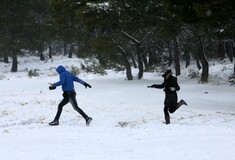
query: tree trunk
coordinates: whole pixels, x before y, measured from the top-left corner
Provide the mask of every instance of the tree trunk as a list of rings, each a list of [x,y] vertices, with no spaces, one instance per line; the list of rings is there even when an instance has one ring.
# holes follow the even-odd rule
[[[143,65],[143,61],[141,53],[141,48],[140,50],[141,42],[143,41],[140,41],[126,33],[127,32],[122,31],[123,35],[135,43],[136,47],[136,53],[137,51],[136,55],[137,53],[138,65],[139,71],[138,75],[138,79],[141,79],[143,77],[144,69]],[[147,35],[149,34],[145,35],[145,38]]]
[[[143,76],[144,70],[142,57],[140,48],[140,44],[138,43],[136,43],[136,46],[137,50],[135,51],[137,51],[138,65],[139,71],[138,75],[138,79],[141,79]]]
[[[199,55],[200,50],[199,47],[200,49],[199,45],[197,45],[198,53],[195,54],[196,65],[199,71],[200,70],[202,69],[200,62]]]
[[[199,51],[198,55],[199,53],[199,58],[201,62],[202,66],[202,70],[201,81],[203,83],[205,82],[206,83],[208,82],[209,72],[209,66],[205,53],[203,45],[201,38],[200,34],[199,36],[198,34],[198,43]]]
[[[49,57],[51,60],[52,56],[52,48],[50,44],[49,45]]]
[[[125,51],[122,47],[118,45],[118,47],[117,45],[118,49],[122,52],[120,52],[124,61],[125,66],[126,70],[126,75],[128,80],[133,80],[132,71],[131,70],[131,66],[129,62]]]
[[[45,57],[43,53],[41,52],[43,51],[39,51],[40,60],[43,61],[45,60]]]
[[[190,66],[190,56],[189,52],[186,52],[185,54],[186,68],[189,66]]]
[[[234,77],[235,75],[235,61],[234,63]]]
[[[232,46],[233,48],[232,43],[233,42],[229,41],[225,43],[226,52],[228,56],[230,61],[233,62],[233,50]]]
[[[143,57],[143,61],[145,68],[145,69],[149,69],[149,66],[147,58],[147,52],[144,53],[142,59]]]
[[[74,46],[72,44],[69,50],[69,53],[68,58],[72,58],[74,50]]]
[[[4,62],[5,63],[9,63],[9,59],[8,56],[4,50],[3,56],[4,60],[3,58]]]
[[[156,65],[156,59],[153,52],[151,48],[150,48],[148,52],[149,54],[149,62],[148,62],[150,67],[152,67],[155,63]]]
[[[4,63],[9,63],[9,59],[8,56],[4,56]]]
[[[233,58],[235,56],[234,52],[235,54],[235,47],[234,38],[232,41],[232,45],[231,43],[232,47],[231,45],[232,49],[232,53],[233,57],[232,55]],[[235,75],[235,61],[234,63],[234,77]]]
[[[130,64],[126,64],[126,75],[128,80],[133,80],[133,78]]]
[[[67,44],[68,43],[64,42],[64,56],[68,55],[67,54]]]
[[[225,51],[224,46],[224,42],[220,39],[218,42],[218,53],[217,53],[220,59],[223,60],[225,57]]]
[[[168,45],[169,56],[168,63],[169,68],[172,64],[172,53],[169,43]]]
[[[184,55],[186,63],[186,67],[185,65],[186,69],[190,64],[190,57],[189,46],[188,45],[184,45],[183,49],[184,51]]]
[[[235,61],[234,63],[234,77],[235,75]]]
[[[17,55],[16,50],[13,50],[12,53],[12,65],[11,72],[17,72],[18,66]]]
[[[232,49],[233,57],[235,57],[235,40],[233,40],[232,43]]]
[[[180,67],[179,56],[179,49],[177,40],[175,38],[174,43],[174,56],[175,66],[176,76],[179,76],[181,73]]]
[[[131,57],[134,68],[137,68],[137,66],[133,53],[131,51]]]
[[[137,66],[133,52],[131,47],[129,46],[131,45],[128,45],[130,50],[130,53],[132,61],[134,68],[137,68]]]
[[[133,53],[132,49],[130,45],[128,45],[128,47],[130,50],[131,60],[134,67],[135,68],[137,68],[137,63],[136,65],[135,57]]]

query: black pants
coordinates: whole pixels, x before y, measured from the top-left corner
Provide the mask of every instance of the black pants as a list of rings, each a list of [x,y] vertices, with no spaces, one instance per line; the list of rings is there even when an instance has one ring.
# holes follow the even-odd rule
[[[177,103],[178,99],[178,97],[176,93],[172,93],[174,94],[166,94],[165,100],[164,103],[164,113],[166,122],[170,122],[170,117],[169,113],[174,113],[179,107]]]
[[[69,102],[71,103],[74,109],[75,110],[82,115],[82,116],[85,120],[88,116],[78,107],[76,99],[76,92],[74,91],[67,91],[63,93],[63,97],[64,97],[62,101],[59,103],[57,113],[55,117],[55,120],[59,120],[60,116],[62,112],[63,107]]]

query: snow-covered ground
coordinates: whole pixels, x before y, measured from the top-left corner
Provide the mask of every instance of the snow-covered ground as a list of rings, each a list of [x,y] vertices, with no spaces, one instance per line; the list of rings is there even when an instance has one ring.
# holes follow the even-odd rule
[[[235,98],[235,87],[230,85],[226,82],[227,75],[232,73],[233,64],[228,63],[222,64],[217,63],[210,66],[211,81],[207,84],[202,84],[198,83],[198,78],[192,79],[187,77],[187,69],[182,70],[182,76],[178,77],[179,84],[182,88],[178,93],[179,99],[184,99],[188,104],[188,106],[183,106],[171,116],[171,125],[165,125],[163,111],[164,91],[155,89],[148,89],[147,86],[156,83],[162,83],[161,73],[145,73],[143,80],[126,81],[124,72],[115,73],[109,70],[107,76],[100,76],[92,74],[88,74],[81,71],[79,77],[92,85],[92,89],[85,89],[81,84],[76,84],[77,98],[79,106],[93,119],[90,127],[85,127],[85,122],[79,114],[75,112],[70,104],[64,107],[61,117],[59,126],[49,126],[48,124],[54,117],[57,110],[57,106],[62,97],[62,92],[60,87],[52,91],[48,90],[48,82],[57,82],[58,78],[55,69],[59,64],[69,67],[74,66],[80,66],[81,60],[77,59],[69,59],[60,57],[48,62],[39,62],[38,59],[26,58],[19,60],[19,72],[15,73],[8,73],[12,64],[6,64],[0,63],[0,154],[0,160],[235,160]],[[29,78],[27,70],[39,69],[40,76]]]

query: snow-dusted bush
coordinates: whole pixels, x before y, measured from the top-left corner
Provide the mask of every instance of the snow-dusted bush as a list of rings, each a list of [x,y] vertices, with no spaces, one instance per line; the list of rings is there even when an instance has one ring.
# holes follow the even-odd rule
[[[78,75],[80,72],[79,68],[75,66],[72,65],[70,71],[72,73],[75,75]]]
[[[102,75],[106,75],[108,73],[104,70],[106,69],[96,60],[91,60],[93,61],[85,61],[85,64],[81,64],[81,69],[88,73],[93,73]]]
[[[192,68],[190,69],[189,70],[188,76],[191,78],[195,78],[199,77],[199,71],[196,71],[196,70]]]
[[[35,77],[41,75],[37,72],[40,70],[36,69],[32,69],[34,70],[29,70],[28,72],[28,76],[31,77]]]

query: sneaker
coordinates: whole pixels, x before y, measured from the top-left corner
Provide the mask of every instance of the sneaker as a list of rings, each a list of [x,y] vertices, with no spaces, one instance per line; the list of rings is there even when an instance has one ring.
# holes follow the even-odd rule
[[[166,125],[170,124],[170,117],[165,117],[165,123]]]
[[[182,105],[186,105],[187,107],[187,103],[182,99],[181,100]]]
[[[52,126],[59,125],[59,121],[57,120],[55,120],[51,122],[48,124]]]
[[[171,123],[168,121],[164,123],[167,125]]]
[[[92,118],[91,117],[87,117],[86,120],[86,126],[88,127],[89,126],[91,121],[92,121]]]

